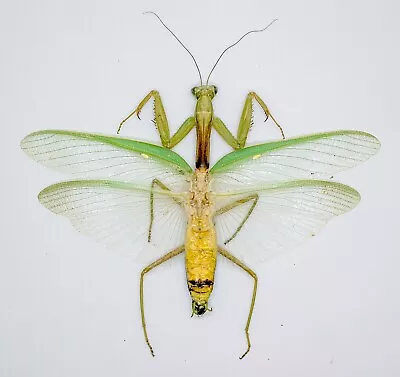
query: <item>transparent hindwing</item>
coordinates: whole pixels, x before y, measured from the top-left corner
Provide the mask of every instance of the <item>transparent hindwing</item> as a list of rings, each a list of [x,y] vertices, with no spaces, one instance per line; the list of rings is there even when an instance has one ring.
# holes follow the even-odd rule
[[[215,220],[219,244],[237,257],[244,261],[255,262],[267,260],[310,237],[314,236],[330,219],[347,212],[354,208],[360,200],[360,196],[357,191],[348,186],[334,182],[311,180],[298,180],[288,182],[266,185],[262,187],[222,194],[214,194],[217,206],[217,213]],[[254,208],[250,214],[253,204]]]
[[[134,257],[149,244],[157,246],[151,257],[155,258],[170,251],[184,243],[186,220],[185,212],[183,206],[185,195],[159,189],[152,191],[152,199],[154,207],[154,214],[151,231],[151,236],[149,240],[149,229],[151,221],[150,208],[150,199],[151,191],[147,188],[139,187],[129,183],[116,181],[94,180],[83,180],[79,181],[68,181],[49,186],[40,192],[39,199],[44,206],[56,214],[66,217],[78,231],[112,248],[123,250]]]

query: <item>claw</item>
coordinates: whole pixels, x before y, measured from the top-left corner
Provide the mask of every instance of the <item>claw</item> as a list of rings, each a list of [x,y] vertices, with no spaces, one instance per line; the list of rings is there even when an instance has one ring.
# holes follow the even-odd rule
[[[241,356],[238,358],[241,360],[247,355],[250,350],[250,348],[248,348],[245,353]]]

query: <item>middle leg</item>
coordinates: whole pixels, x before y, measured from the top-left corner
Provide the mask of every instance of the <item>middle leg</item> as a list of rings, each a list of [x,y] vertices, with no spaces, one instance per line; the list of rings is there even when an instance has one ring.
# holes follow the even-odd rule
[[[148,242],[151,242],[152,229],[154,220],[154,190],[155,186],[157,186],[164,190],[169,191],[171,191],[166,185],[159,180],[157,179],[153,179],[151,186],[150,195],[150,220],[148,232]],[[184,204],[177,198],[172,196],[171,199],[175,201],[178,205],[182,206]]]
[[[249,202],[250,201],[252,201],[251,208],[250,206],[249,210],[246,215],[232,235],[225,241],[224,240],[224,245],[228,244],[231,241],[235,238],[251,215],[255,208],[259,199],[259,195],[257,194],[253,194],[243,198],[235,201],[229,204],[228,205],[217,210],[214,216],[216,217],[225,213],[239,206]]]

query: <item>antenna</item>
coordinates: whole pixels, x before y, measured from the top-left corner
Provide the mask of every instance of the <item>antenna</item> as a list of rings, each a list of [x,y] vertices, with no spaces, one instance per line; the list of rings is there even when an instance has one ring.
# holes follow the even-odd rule
[[[247,32],[243,35],[234,43],[226,48],[221,54],[214,65],[209,74],[207,78],[206,85],[208,85],[209,80],[212,73],[221,59],[224,54],[230,49],[235,46],[244,38],[248,35],[252,33],[255,33],[262,32],[268,29],[272,24],[278,20],[279,19],[273,19],[268,25],[262,29],[256,30],[252,30]]]
[[[162,20],[158,15],[158,14],[152,11],[148,11],[143,13],[144,14],[152,14],[157,17],[160,22],[174,37],[182,46],[189,54],[193,60],[198,72],[200,79],[200,86],[202,86],[202,82],[203,84],[201,73],[198,65],[196,60],[193,55],[189,50],[180,40],[171,30]]]

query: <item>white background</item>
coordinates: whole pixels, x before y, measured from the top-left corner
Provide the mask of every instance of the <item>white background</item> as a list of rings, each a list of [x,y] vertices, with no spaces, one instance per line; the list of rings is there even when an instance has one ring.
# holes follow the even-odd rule
[[[396,0],[296,1],[70,1],[14,1],[1,3],[0,117],[1,205],[0,298],[0,377],[94,376],[198,376],[222,373],[229,376],[364,376],[400,376],[399,331],[399,177],[399,20],[400,5]],[[380,138],[383,147],[378,155],[361,166],[336,178],[359,189],[363,201],[354,211],[331,222],[321,234],[283,257],[254,267],[260,278],[259,293],[251,328],[253,349],[242,362],[237,358],[245,349],[244,327],[251,290],[251,279],[229,263],[219,263],[211,304],[215,311],[202,318],[190,318],[191,310],[185,279],[183,258],[178,258],[149,275],[146,287],[147,317],[150,335],[157,357],[152,359],[142,337],[138,296],[139,276],[142,265],[115,254],[75,232],[65,219],[56,217],[40,205],[35,197],[42,187],[65,178],[34,163],[20,151],[19,142],[28,133],[45,128],[66,129],[114,134],[121,118],[130,112],[151,88],[160,90],[173,131],[194,111],[194,101],[189,89],[198,83],[193,63],[185,52],[154,17],[141,15],[144,10],[156,10],[194,53],[205,76],[222,49],[250,29],[263,27],[274,18],[280,18],[268,32],[251,36],[224,57],[211,80],[220,87],[214,111],[235,131],[247,91],[255,90],[262,96],[289,136],[339,129],[357,129],[370,132]],[[128,122],[122,134],[158,142],[148,106],[141,120]],[[279,138],[279,132],[270,124],[265,124],[258,109],[250,142]],[[175,149],[192,163],[194,152],[194,137],[189,137]],[[230,150],[215,134],[212,151],[213,161]]]

